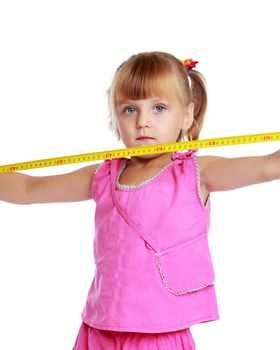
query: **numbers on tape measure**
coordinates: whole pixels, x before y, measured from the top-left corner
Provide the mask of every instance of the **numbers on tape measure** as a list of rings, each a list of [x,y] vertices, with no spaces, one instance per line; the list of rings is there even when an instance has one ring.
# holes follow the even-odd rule
[[[102,152],[98,152],[86,154],[47,159],[21,163],[0,166],[0,173],[7,172],[11,172],[19,170],[25,170],[42,167],[55,166],[74,163],[107,159],[118,158],[127,156],[131,156],[161,153],[170,151],[192,150],[190,149],[208,148],[220,146],[234,145],[258,142],[276,141],[280,140],[280,132],[273,132],[264,134],[246,135],[212,139],[204,140],[198,140],[183,142],[179,142],[161,145],[142,146],[119,150],[113,150]]]

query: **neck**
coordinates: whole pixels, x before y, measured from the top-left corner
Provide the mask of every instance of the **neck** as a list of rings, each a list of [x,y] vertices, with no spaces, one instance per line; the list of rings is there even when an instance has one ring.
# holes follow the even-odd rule
[[[161,167],[166,165],[170,163],[172,160],[171,155],[172,157],[172,152],[168,152],[170,153],[165,153],[149,155],[139,156],[141,157],[136,156],[131,158],[129,162],[130,166],[142,168],[146,167],[155,166],[159,166]]]

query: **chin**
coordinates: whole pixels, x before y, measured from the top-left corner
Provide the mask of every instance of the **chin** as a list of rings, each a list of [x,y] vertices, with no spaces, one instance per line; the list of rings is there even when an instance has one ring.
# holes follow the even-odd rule
[[[156,154],[141,155],[133,156],[141,159],[150,159],[157,158],[164,155],[166,153],[158,153]]]
[[[154,158],[158,155],[154,154],[148,154],[146,155],[139,155],[135,156],[138,158],[142,158],[147,159]]]

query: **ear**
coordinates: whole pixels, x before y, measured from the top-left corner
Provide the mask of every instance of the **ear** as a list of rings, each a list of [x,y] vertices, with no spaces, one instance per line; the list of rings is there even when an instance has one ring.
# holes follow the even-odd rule
[[[192,101],[188,106],[185,111],[183,123],[182,129],[184,130],[182,131],[187,131],[191,126],[193,124],[194,118],[194,104]]]

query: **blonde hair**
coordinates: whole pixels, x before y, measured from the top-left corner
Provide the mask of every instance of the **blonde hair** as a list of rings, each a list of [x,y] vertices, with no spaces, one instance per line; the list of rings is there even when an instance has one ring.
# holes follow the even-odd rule
[[[109,126],[120,141],[120,135],[117,127],[116,118],[116,105],[118,101],[130,99],[133,100],[150,98],[156,96],[161,96],[177,98],[182,107],[186,108],[190,103],[194,102],[194,122],[185,135],[181,134],[191,140],[198,139],[204,121],[207,105],[207,97],[205,77],[195,69],[187,70],[180,60],[170,54],[163,52],[144,52],[136,55],[132,55],[129,59],[121,64],[117,70],[114,77],[110,88],[107,93],[110,113],[109,118]]]

